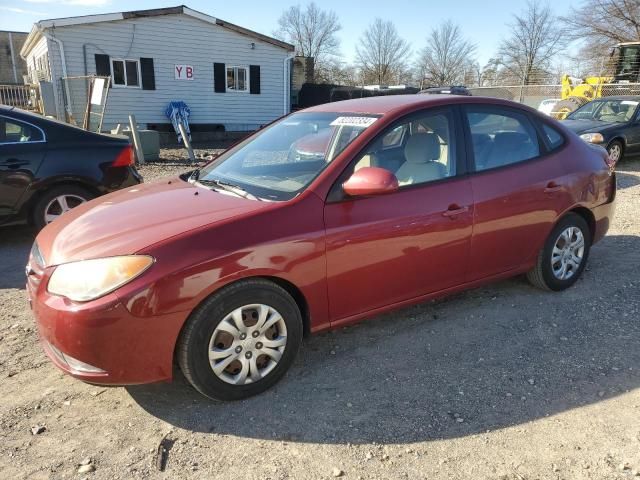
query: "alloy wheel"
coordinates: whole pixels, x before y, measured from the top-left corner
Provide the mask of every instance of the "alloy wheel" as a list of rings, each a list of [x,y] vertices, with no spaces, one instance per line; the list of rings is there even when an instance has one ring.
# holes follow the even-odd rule
[[[44,214],[45,218],[45,223],[48,224],[56,219],[66,212],[79,205],[88,201],[84,198],[74,194],[64,194],[55,197],[49,202],[45,208]]]
[[[272,307],[262,304],[252,304],[235,309],[230,313],[217,325],[210,339],[208,351],[209,361],[214,374],[224,382],[234,385],[243,385],[259,381],[275,369],[282,356],[287,344],[287,331],[285,321],[279,312]]]
[[[617,143],[615,143],[609,147],[608,151],[610,159],[614,162],[614,163],[619,161],[622,155],[622,150],[621,146]]]
[[[554,276],[560,280],[565,280],[569,279],[575,275],[583,261],[585,249],[585,242],[583,233],[579,228],[572,226],[562,231],[555,243],[552,251],[551,260],[551,265]]]

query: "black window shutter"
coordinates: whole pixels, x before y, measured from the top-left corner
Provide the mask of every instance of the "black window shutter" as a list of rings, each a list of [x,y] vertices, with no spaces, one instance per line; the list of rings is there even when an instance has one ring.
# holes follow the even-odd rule
[[[142,89],[147,90],[155,90],[155,76],[153,58],[140,58],[140,64]]]
[[[226,71],[224,63],[214,63],[214,91],[220,93],[226,92]]]
[[[109,55],[99,54],[95,54],[96,74],[98,76],[110,76],[111,74],[110,59]]]
[[[260,85],[260,65],[250,65],[250,94],[261,94]]]

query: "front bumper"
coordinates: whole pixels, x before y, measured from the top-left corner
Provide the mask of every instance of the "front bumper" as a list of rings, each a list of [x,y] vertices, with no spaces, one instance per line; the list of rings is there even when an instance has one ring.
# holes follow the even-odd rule
[[[604,237],[608,231],[614,215],[615,213],[615,200],[596,207],[592,209],[595,219],[595,226],[594,237],[592,243],[596,243]]]
[[[29,299],[37,324],[39,334],[44,351],[58,368],[78,379],[96,384],[115,385],[140,384],[171,380],[172,374],[174,349],[181,328],[188,313],[182,312],[145,317],[135,316],[127,309],[124,302],[114,293],[90,302],[78,303],[47,293],[46,286],[50,272],[43,270],[41,278],[35,279],[33,274],[28,277],[27,288]]]

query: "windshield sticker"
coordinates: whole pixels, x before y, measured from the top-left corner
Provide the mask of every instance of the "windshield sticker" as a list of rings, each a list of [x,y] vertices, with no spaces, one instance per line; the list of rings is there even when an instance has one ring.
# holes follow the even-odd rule
[[[347,126],[356,127],[367,128],[373,124],[377,119],[376,117],[338,117],[329,125],[334,126]]]
[[[635,101],[628,101],[626,100],[621,102],[622,105],[630,105],[634,106],[638,105],[639,102]]]

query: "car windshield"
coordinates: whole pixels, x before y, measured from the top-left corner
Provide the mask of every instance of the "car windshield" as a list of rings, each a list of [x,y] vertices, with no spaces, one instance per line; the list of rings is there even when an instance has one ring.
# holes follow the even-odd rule
[[[633,117],[639,102],[640,101],[632,100],[608,99],[610,100],[599,100],[590,102],[570,114],[566,119],[575,120],[593,120],[605,122],[620,123],[624,123],[630,121]]]
[[[301,192],[352,142],[377,120],[378,116],[345,113],[301,112],[286,117],[224,153],[214,161],[192,176],[192,181],[208,187],[226,191],[247,198],[260,200],[281,201],[291,199]]]

